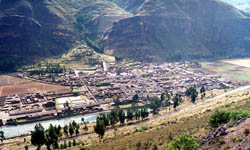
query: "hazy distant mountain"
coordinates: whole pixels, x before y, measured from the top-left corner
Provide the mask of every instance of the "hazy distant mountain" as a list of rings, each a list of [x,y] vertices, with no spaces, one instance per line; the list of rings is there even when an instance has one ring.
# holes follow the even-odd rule
[[[221,0],[228,3],[244,11],[248,13],[250,13],[250,0]]]
[[[39,56],[52,56],[64,53],[80,41],[85,41],[96,48],[102,53],[103,49],[106,53],[142,60],[166,60],[195,59],[234,56],[244,56],[249,54],[250,44],[250,27],[249,15],[237,9],[226,3],[216,0],[111,0],[42,0],[37,1],[29,0],[0,0],[0,55],[1,61],[8,59],[4,64],[9,60],[13,61],[16,57]]]

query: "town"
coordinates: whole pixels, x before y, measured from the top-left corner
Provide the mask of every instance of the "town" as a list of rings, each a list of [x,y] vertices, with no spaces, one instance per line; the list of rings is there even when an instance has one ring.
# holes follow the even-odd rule
[[[206,91],[211,92],[216,89],[223,89],[239,87],[248,84],[248,81],[232,81],[218,74],[202,70],[198,64],[189,62],[181,63],[165,63],[161,64],[143,63],[107,63],[103,61],[102,66],[94,69],[76,70],[67,71],[59,65],[49,65],[49,67],[40,66],[45,69],[42,71],[29,71],[16,74],[20,78],[38,81],[44,83],[68,86],[70,90],[63,92],[49,92],[39,91],[34,93],[18,94],[10,95],[0,98],[0,125],[15,125],[25,123],[71,116],[75,115],[91,113],[95,112],[108,111],[121,108],[130,104],[134,103],[134,97],[136,94],[139,98],[135,105],[139,107],[147,107],[149,99],[153,97],[160,97],[165,91],[169,91],[171,96],[177,95],[185,95],[185,91],[192,86],[198,89],[205,87]],[[57,72],[50,68],[56,68]]]

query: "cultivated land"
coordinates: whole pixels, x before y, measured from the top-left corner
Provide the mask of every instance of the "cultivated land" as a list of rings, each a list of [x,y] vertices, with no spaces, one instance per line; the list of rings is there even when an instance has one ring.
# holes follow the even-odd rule
[[[236,65],[238,66],[247,67],[245,68],[250,68],[250,59],[248,58],[246,59],[236,59],[222,60],[222,62],[223,62]]]
[[[0,75],[0,86],[8,85],[12,85],[17,84],[28,82],[28,80],[18,78],[7,75]]]
[[[219,73],[223,75],[237,79],[246,80],[250,80],[250,67],[249,63],[246,63],[250,60],[248,59],[234,59],[230,60],[223,60],[219,61],[205,62],[201,62],[202,68],[206,69],[213,72]]]
[[[53,91],[58,92],[68,91],[69,89],[68,87],[55,85],[46,84],[37,82],[32,82],[33,81],[29,82],[23,83],[12,85],[8,85],[0,87],[1,89],[0,97],[1,96],[5,96],[19,94],[33,93],[40,92],[49,92]]]

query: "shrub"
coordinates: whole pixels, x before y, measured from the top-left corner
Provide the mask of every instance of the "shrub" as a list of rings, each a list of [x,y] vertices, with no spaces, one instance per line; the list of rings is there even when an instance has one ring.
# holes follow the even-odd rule
[[[239,119],[240,118],[244,118],[250,116],[250,112],[249,112],[246,110],[229,111],[223,110],[216,110],[211,116],[209,120],[209,125],[213,127],[217,127],[221,125],[222,124],[230,122],[233,122]]]
[[[244,132],[245,136],[248,136],[250,132],[249,129],[245,129]]]
[[[178,138],[179,139],[174,139],[168,146],[168,150],[198,150],[199,145],[197,141],[193,138],[191,136],[185,135]]]
[[[222,124],[226,123],[230,120],[229,115],[230,117],[230,113],[228,111],[222,110],[216,110],[212,115],[209,120],[209,125],[213,127],[217,127]]]
[[[247,110],[239,110],[237,111],[232,111],[230,114],[230,122],[232,122],[238,120],[240,118],[244,118],[249,116],[250,114]]]

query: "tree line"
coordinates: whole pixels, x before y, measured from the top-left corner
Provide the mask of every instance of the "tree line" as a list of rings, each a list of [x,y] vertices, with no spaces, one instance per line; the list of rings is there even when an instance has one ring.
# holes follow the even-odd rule
[[[94,126],[94,130],[97,135],[98,133],[98,137],[100,138],[100,140],[104,137],[105,131],[108,126],[115,128],[115,127],[117,123],[124,124],[126,121],[129,122],[133,120],[145,120],[149,115],[149,113],[147,109],[145,108],[141,109],[128,109],[126,114],[125,111],[123,109],[117,110],[113,110],[109,113],[101,114],[97,117],[96,121],[96,125]]]
[[[48,150],[54,149],[65,148],[65,145],[67,146],[65,143],[59,147],[58,141],[63,135],[63,134],[68,137],[69,136],[73,137],[71,136],[76,135],[77,137],[80,133],[80,126],[74,121],[70,123],[68,124],[70,125],[66,125],[62,128],[60,125],[56,126],[50,125],[48,129],[46,131],[44,128],[41,124],[37,124],[34,128],[34,131],[32,131],[31,136],[31,141],[32,145],[37,146],[37,149],[40,150],[43,145],[45,145],[47,149]],[[82,120],[82,121],[85,126],[84,125],[83,130],[87,132],[88,130],[88,125],[87,127],[88,122],[85,121],[83,117]],[[68,145],[70,148],[72,145],[71,145],[72,143],[70,141]],[[76,142],[73,139],[73,146],[74,146]]]

